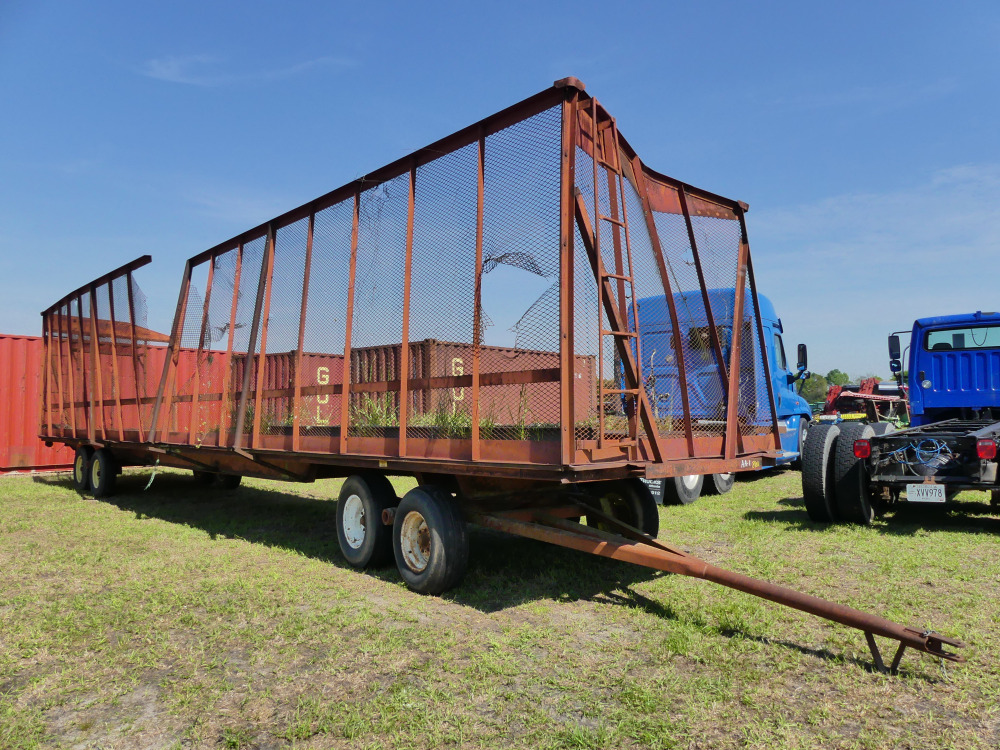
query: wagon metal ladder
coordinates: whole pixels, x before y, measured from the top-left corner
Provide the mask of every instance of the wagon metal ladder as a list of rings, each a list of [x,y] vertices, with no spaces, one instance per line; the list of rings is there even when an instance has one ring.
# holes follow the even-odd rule
[[[598,288],[599,311],[598,328],[598,447],[625,446],[631,459],[639,459],[639,424],[641,419],[657,461],[662,458],[657,427],[643,386],[641,349],[624,179],[616,121],[593,98],[589,103],[589,128],[583,124],[588,118],[580,118],[581,126],[592,144],[593,181],[595,221],[591,227],[582,195],[577,195],[577,219],[593,268]],[[628,420],[628,437],[611,436],[606,426],[605,399],[608,395],[621,397]],[[604,361],[604,336],[612,336],[624,372],[621,380],[615,372],[614,388],[606,385]],[[609,272],[604,262],[601,241],[603,224],[608,224],[612,235],[614,270]],[[601,167],[606,173],[609,214],[601,213]],[[601,310],[607,317],[609,327],[604,328]]]

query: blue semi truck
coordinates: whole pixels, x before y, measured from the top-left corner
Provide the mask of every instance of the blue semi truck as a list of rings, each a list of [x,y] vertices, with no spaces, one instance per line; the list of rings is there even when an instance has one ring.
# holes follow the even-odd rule
[[[990,490],[991,503],[997,504],[1000,493],[997,472],[997,445],[1000,440],[1000,313],[980,312],[920,319],[913,323],[907,357],[901,352],[899,332],[889,336],[890,368],[909,397],[910,427],[897,431],[891,423],[818,425],[809,432],[803,455],[803,493],[809,517],[817,521],[869,524],[882,511],[895,502],[945,503],[963,489]]]
[[[690,411],[694,429],[722,429],[724,425],[725,396],[716,355],[711,340],[705,302],[707,295],[726,366],[730,360],[735,290],[730,288],[678,293],[673,298],[684,352]],[[811,416],[810,405],[796,392],[795,383],[808,377],[806,346],[799,344],[794,370],[787,359],[782,338],[783,327],[768,297],[758,295],[767,362],[774,394],[783,453],[778,464],[796,463],[800,459]],[[638,299],[637,306],[646,389],[658,419],[666,415],[683,418],[680,394],[680,375],[674,356],[677,346],[666,296]],[[714,474],[706,476],[694,475],[649,481],[650,489],[660,503],[685,504],[695,501],[702,493],[721,494],[731,489],[734,474]],[[771,420],[767,383],[750,356],[745,365],[751,375],[741,378],[741,403],[752,403],[750,418],[759,425],[770,424]],[[756,340],[756,332],[752,332],[752,309],[744,312],[745,341]]]

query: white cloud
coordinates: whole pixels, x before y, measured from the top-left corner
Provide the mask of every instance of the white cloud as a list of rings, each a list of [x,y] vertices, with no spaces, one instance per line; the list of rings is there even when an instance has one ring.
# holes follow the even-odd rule
[[[224,60],[208,55],[191,55],[187,56],[166,56],[148,60],[141,66],[140,71],[143,75],[160,81],[206,87],[214,87],[241,84],[253,84],[270,82],[287,78],[318,68],[342,68],[354,66],[354,61],[342,58],[321,57],[280,68],[239,73],[228,70]]]
[[[1000,164],[960,165],[931,174],[919,184],[895,191],[843,194],[812,203],[750,214],[750,234],[761,291],[773,299],[792,339],[809,342],[811,364],[822,373],[836,366],[851,373],[888,371],[884,337],[893,330],[908,329],[914,318],[979,310],[1000,310],[1000,294],[993,276],[1000,235]]]

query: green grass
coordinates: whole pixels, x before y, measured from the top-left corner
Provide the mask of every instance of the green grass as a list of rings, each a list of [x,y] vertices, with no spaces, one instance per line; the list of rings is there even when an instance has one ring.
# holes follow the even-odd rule
[[[127,474],[112,501],[99,502],[73,492],[67,476],[0,479],[0,748],[98,747],[109,748],[527,747],[536,748],[996,748],[1000,734],[1000,603],[999,517],[974,493],[956,510],[904,507],[867,529],[811,524],[805,514],[796,472],[741,480],[729,495],[661,511],[661,538],[725,567],[963,639],[969,664],[948,667],[909,652],[897,677],[873,673],[861,633],[701,581],[668,575],[476,529],[472,530],[470,571],[461,587],[440,598],[419,596],[405,589],[394,569],[363,573],[347,567],[337,549],[333,523],[337,481],[303,485],[248,480],[243,488],[229,493],[197,486],[182,472],[162,472],[144,493],[148,473]],[[398,479],[400,493],[414,483]]]

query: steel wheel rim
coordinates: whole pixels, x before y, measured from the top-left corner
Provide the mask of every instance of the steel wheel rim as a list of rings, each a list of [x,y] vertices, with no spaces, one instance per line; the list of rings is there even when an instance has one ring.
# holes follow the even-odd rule
[[[367,531],[364,505],[359,495],[353,494],[344,500],[344,510],[342,516],[342,529],[345,540],[351,549],[357,550],[363,545]]]
[[[78,484],[82,484],[85,478],[84,461],[83,456],[78,454],[74,463],[74,479]]]
[[[681,481],[686,490],[694,490],[697,485],[700,475],[685,475],[681,477]]]
[[[733,477],[733,473],[722,473],[718,474],[719,481],[723,483],[728,483],[731,479]]]
[[[91,468],[91,483],[93,487],[97,487],[100,485],[101,475],[101,462],[98,460],[93,460]]]
[[[400,551],[407,566],[416,573],[423,572],[429,563],[431,549],[429,528],[423,516],[415,511],[410,511],[404,518],[400,528]]]

